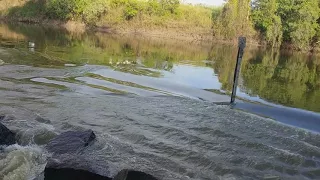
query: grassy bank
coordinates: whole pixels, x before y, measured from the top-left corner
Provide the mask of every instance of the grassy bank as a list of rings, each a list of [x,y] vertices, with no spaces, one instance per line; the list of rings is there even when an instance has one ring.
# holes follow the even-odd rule
[[[2,0],[0,7],[0,14],[5,20],[12,21],[16,21],[32,23],[38,23],[55,25],[61,25],[72,31],[83,31],[83,29],[88,28],[106,32],[126,33],[142,34],[148,36],[163,37],[173,39],[182,39],[192,41],[212,40],[212,7],[186,5],[174,0],[169,1],[165,0],[161,1],[151,0],[147,1],[139,0],[72,0],[68,1],[60,0]]]

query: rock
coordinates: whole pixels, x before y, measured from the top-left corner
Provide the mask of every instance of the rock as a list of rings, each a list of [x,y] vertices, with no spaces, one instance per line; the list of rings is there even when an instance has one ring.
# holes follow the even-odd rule
[[[102,176],[82,170],[68,169],[59,169],[47,168],[46,167],[44,176],[45,176],[44,180],[113,180],[110,178]]]
[[[43,118],[39,116],[38,116],[34,119],[37,121],[41,123],[50,124],[51,124],[51,121]]]
[[[11,132],[7,127],[0,123],[0,145],[11,145],[16,143],[15,134],[16,133]]]
[[[138,171],[130,170],[125,169],[125,170],[120,171],[114,178],[113,180],[159,180],[157,179],[151,175],[147,174],[143,172]]]
[[[58,154],[49,159],[47,165],[46,164],[46,169],[71,169],[80,170],[95,174],[106,177],[114,177],[117,173],[117,168],[116,168],[104,160],[100,158],[91,157],[87,155],[75,154],[62,154],[60,155]]]
[[[86,131],[81,131],[83,132],[75,131],[71,131],[63,133],[52,140],[46,145],[46,149],[50,152],[56,154],[74,153],[78,152],[82,150],[86,147],[92,142],[94,141],[96,136],[92,130],[88,130]]]
[[[91,129],[86,131],[72,131],[63,133],[50,141],[46,146],[46,148],[49,152],[53,153],[52,157],[48,159],[48,162],[46,166],[44,175],[46,180],[57,180],[55,179],[64,180],[111,180],[116,173],[115,168],[111,168],[103,159],[90,156],[81,153],[82,150],[89,145],[95,140],[95,135]]]

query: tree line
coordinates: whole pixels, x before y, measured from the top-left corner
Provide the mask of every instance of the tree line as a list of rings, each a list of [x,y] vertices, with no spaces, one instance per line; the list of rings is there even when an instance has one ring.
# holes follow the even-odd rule
[[[2,0],[3,2],[0,6],[0,16],[8,18],[6,19],[30,22],[41,22],[48,19],[58,20],[63,22],[71,20],[83,22],[89,26],[105,26],[117,28],[124,28],[141,27],[142,29],[155,28],[179,28],[183,31],[194,29],[194,33],[200,32],[197,29],[201,28],[209,32],[211,31],[212,19],[211,20],[212,8],[202,5],[193,5],[181,3],[181,0]]]
[[[297,49],[309,50],[314,47],[318,47],[320,43],[320,0],[225,0],[226,2],[222,7],[212,7],[201,5],[192,5],[184,4],[179,0],[66,0],[3,0],[4,2],[0,8],[0,15],[12,17],[17,17],[17,19],[56,19],[64,21],[71,20],[81,21],[94,26],[105,25],[109,26],[125,24],[137,24],[143,28],[155,27],[176,28],[184,31],[194,29],[194,33],[200,32],[199,27],[213,33],[213,36],[218,39],[231,40],[243,35],[271,47],[291,46]],[[14,4],[10,1],[17,1],[25,6],[10,7]]]
[[[238,0],[228,0],[222,8],[213,10],[214,35],[226,38],[233,38],[240,35],[250,36],[260,40],[269,46],[274,47],[279,47],[282,45],[291,45],[295,48],[300,49],[308,49],[311,47],[316,47],[320,40],[320,27],[319,25],[320,21],[319,17],[320,13],[320,0]]]

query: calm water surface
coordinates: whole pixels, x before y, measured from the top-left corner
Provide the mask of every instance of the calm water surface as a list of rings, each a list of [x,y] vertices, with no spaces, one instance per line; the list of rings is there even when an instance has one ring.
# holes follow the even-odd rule
[[[133,37],[122,37],[92,32],[76,34],[41,26],[1,24],[0,32],[0,114],[6,115],[2,122],[19,133],[19,146],[6,148],[0,156],[0,162],[11,163],[17,161],[14,156],[24,157],[25,162],[19,162],[21,166],[13,166],[4,170],[0,164],[0,178],[9,179],[15,174],[20,174],[21,179],[37,176],[42,170],[46,160],[42,145],[57,134],[68,130],[83,129],[92,129],[97,133],[98,141],[95,146],[89,148],[83,155],[96,161],[101,160],[114,166],[116,170],[124,168],[134,168],[150,172],[163,179],[320,179],[320,173],[320,127],[320,61],[318,56],[299,53],[292,53],[252,48],[247,48],[242,66],[238,91],[239,103],[233,109],[226,106],[214,105],[213,102],[229,102],[228,95],[232,87],[233,73],[237,51],[237,47],[218,44],[200,44]],[[261,115],[262,117],[246,113],[237,109]],[[277,121],[290,125],[279,124]]]
[[[201,46],[190,43],[144,39],[140,38],[121,37],[96,33],[72,34],[59,30],[33,26],[2,25],[0,30],[2,51],[8,52],[0,55],[6,63],[28,65],[39,67],[62,67],[67,64],[83,65],[87,64],[96,65],[103,65],[115,70],[132,74],[155,77],[196,88],[230,93],[232,86],[234,67],[237,47],[217,44]],[[281,52],[274,50],[262,50],[249,48],[246,51],[241,71],[239,97],[249,100],[261,102],[266,102],[316,112],[320,112],[320,60],[318,56],[299,53]],[[28,41],[36,43],[34,48],[28,48]]]

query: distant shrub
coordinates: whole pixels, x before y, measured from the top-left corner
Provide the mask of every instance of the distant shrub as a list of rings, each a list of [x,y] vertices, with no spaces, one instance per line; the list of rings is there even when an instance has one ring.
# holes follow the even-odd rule
[[[88,4],[84,10],[83,13],[83,19],[84,19],[86,23],[92,24],[98,21],[104,14],[108,12],[109,7],[109,3],[108,0],[93,0],[92,3]]]
[[[140,9],[139,6],[138,2],[136,1],[128,1],[125,6],[124,13],[125,18],[126,20],[130,20],[135,17],[138,13]]]
[[[129,2],[131,0],[109,0],[110,2],[110,6],[113,8],[117,8]]]
[[[66,0],[68,1],[62,0],[49,0],[46,5],[46,14],[47,14],[49,18],[55,19],[59,19],[64,20],[68,19],[72,17],[73,10],[75,6],[75,1],[73,0]]]
[[[148,15],[159,15],[163,14],[160,12],[162,11],[161,6],[158,1],[159,0],[149,0],[147,4],[146,11]]]
[[[8,11],[8,15],[14,17],[18,17],[29,18],[38,17],[43,15],[44,3],[41,2],[43,1],[28,1],[22,6],[15,6],[11,7]]]
[[[136,0],[110,0],[110,3],[111,7],[116,8],[123,8],[123,15],[126,20],[130,20],[134,18],[139,12],[143,10],[143,6],[144,2]]]
[[[175,13],[180,4],[180,0],[160,0],[160,4],[162,5],[163,9],[169,11],[171,13]]]
[[[50,0],[47,2],[46,9],[47,14],[50,18],[57,19],[65,20],[72,19],[79,19],[84,21],[88,23],[93,23],[99,20],[100,17],[106,12],[107,12],[108,4],[108,0]]]

